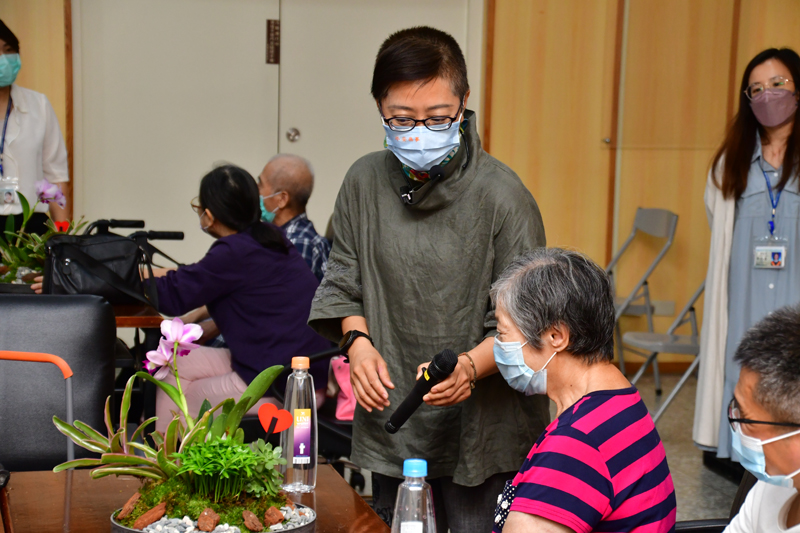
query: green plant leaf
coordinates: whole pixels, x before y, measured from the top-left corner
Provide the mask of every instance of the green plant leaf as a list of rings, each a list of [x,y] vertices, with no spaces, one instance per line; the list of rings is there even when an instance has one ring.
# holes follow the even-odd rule
[[[53,468],[53,472],[57,473],[67,469],[85,467],[93,467],[102,465],[100,459],[91,459],[81,459],[65,462],[60,464]]]
[[[159,431],[155,431],[150,434],[151,437],[157,448],[159,448],[163,447],[164,442],[164,438],[163,434]]]
[[[248,396],[250,399],[244,412],[249,411],[264,395],[276,378],[280,375],[284,368],[282,365],[275,365],[264,370],[251,382],[242,395],[240,400]]]
[[[221,414],[216,417],[213,423],[209,432],[212,439],[216,439],[220,438],[223,434],[225,430],[226,425],[227,415]]]
[[[233,436],[233,441],[237,444],[243,444],[245,435],[243,429],[241,428],[237,428]]]
[[[209,410],[206,410],[202,416],[198,420],[194,428],[185,435],[178,451],[183,452],[184,448],[191,445],[201,434],[205,436],[211,415],[210,410],[210,403],[209,405]]]
[[[198,421],[203,416],[206,411],[210,411],[212,407],[208,399],[204,399],[203,403],[202,403],[198,414],[196,418]]]
[[[14,228],[15,217],[12,216],[8,216],[6,220],[5,229],[5,233],[8,234],[16,235]],[[10,239],[9,242],[11,242]]]
[[[120,453],[107,453],[102,455],[100,460],[102,464],[107,465],[119,464],[129,466],[137,466],[159,468],[158,462],[155,460],[130,454]]]
[[[105,403],[104,414],[104,420],[108,434],[108,439],[109,443],[115,432],[113,428],[112,420],[110,410],[111,400],[111,396],[108,396]]]
[[[127,422],[129,410],[131,402],[132,390],[136,377],[132,375],[127,382],[121,399],[119,420],[121,435],[120,443],[124,452],[127,452]]]
[[[110,475],[129,475],[137,477],[144,477],[159,480],[164,479],[164,477],[159,471],[149,468],[123,467],[105,466],[91,471],[91,477],[94,479],[98,479]]]
[[[104,453],[106,450],[99,446],[91,442],[85,438],[85,435],[71,425],[53,415],[53,421],[58,431],[70,438],[77,445],[96,453]]]
[[[157,421],[158,417],[152,417],[144,421],[141,425],[140,424],[133,434],[130,439],[130,443],[136,441],[138,437],[143,437],[143,434],[145,427]]]
[[[109,445],[109,438],[103,435],[86,424],[78,420],[74,420],[73,426],[85,434],[87,438],[107,446]]]
[[[121,441],[123,430],[121,429],[116,432],[113,436],[110,441],[110,453],[119,453],[123,452],[123,449]]]
[[[156,458],[157,452],[151,447],[141,443],[135,442],[129,442],[128,445],[129,447],[137,449],[143,452],[145,456],[151,459]]]
[[[226,433],[231,436],[235,433],[238,428],[242,418],[247,410],[251,400],[249,396],[244,396],[235,406],[231,411],[227,418],[226,425]]]
[[[139,377],[147,380],[153,383],[164,391],[177,406],[181,406],[181,396],[176,387],[158,380],[145,371],[139,371],[134,374],[134,377]]]
[[[25,224],[30,219],[31,213],[30,205],[26,197],[21,193],[17,191],[17,195],[22,208],[23,220]]]
[[[227,416],[232,410],[235,406],[235,401],[231,398],[227,399],[222,402],[222,414]]]
[[[177,451],[177,445],[180,421],[176,416],[168,425],[165,436],[163,450],[164,448],[167,458]]]
[[[158,452],[156,456],[157,463],[160,469],[165,473],[167,477],[172,477],[178,474],[179,470],[178,466],[174,463],[168,459],[168,456],[165,452],[165,448],[162,447]]]

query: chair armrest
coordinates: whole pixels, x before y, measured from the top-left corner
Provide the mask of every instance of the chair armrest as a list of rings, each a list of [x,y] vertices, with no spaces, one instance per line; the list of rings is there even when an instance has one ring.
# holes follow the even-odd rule
[[[707,519],[705,520],[701,520],[681,521],[676,523],[675,532],[695,533],[721,533],[726,528],[729,523],[729,519]]]

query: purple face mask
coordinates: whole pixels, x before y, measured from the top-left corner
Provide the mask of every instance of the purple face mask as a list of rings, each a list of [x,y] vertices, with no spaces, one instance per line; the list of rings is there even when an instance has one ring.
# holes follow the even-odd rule
[[[751,108],[758,122],[765,127],[774,127],[784,123],[792,116],[796,113],[798,103],[793,92],[785,89],[766,89],[754,97],[750,103]]]

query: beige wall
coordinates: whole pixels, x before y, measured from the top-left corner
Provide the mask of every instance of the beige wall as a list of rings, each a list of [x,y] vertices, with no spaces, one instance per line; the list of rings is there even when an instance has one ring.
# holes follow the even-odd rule
[[[53,107],[65,138],[68,136],[67,107],[67,78],[65,24],[65,3],[67,7],[70,0],[1,0],[0,5],[0,17],[19,39],[22,64],[16,83],[20,85],[45,94]]]
[[[738,84],[746,63],[758,52],[770,46],[800,48],[800,2],[796,0],[642,0],[598,1],[496,0],[490,3],[493,39],[488,100],[491,153],[515,169],[537,199],[543,214],[549,245],[578,248],[603,265],[609,260],[606,250],[628,237],[637,206],[666,208],[680,215],[675,243],[651,279],[651,294],[655,300],[673,301],[679,311],[705,277],[710,235],[702,199],[709,163],[724,134],[733,97],[738,104]],[[617,280],[621,293],[630,290],[663,243],[647,237],[635,243],[620,268]],[[624,318],[623,330],[644,330],[644,320]],[[656,330],[665,331],[675,316],[656,318]],[[613,131],[614,96],[619,106],[620,129]],[[687,357],[665,355],[663,361],[686,362]],[[608,146],[600,142],[606,136],[612,141]],[[624,74],[615,72],[615,59]],[[605,232],[611,218],[613,229]],[[702,298],[697,309],[702,315]]]

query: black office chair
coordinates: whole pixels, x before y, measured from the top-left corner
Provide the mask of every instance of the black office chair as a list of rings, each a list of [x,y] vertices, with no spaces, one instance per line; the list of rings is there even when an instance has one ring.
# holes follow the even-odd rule
[[[106,397],[112,394],[114,385],[114,348],[116,340],[116,325],[112,306],[99,296],[36,296],[0,294],[0,350],[52,353],[63,358],[73,371],[74,417],[93,427],[104,427],[103,410]],[[0,460],[8,471],[47,470],[67,460],[67,449],[64,436],[53,425],[52,416],[66,417],[63,377],[56,366],[10,361],[0,361]],[[90,452],[76,447],[76,458],[91,457]]]
[[[733,501],[728,519],[714,519],[683,521],[676,523],[675,532],[694,533],[721,533],[738,513],[747,495],[758,480],[749,472],[745,471],[736,494]]]

